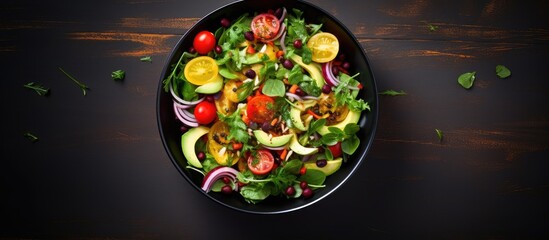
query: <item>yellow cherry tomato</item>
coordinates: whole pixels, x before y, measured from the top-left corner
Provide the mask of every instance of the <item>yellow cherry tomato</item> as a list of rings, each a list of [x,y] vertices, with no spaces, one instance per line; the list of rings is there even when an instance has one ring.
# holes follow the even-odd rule
[[[191,83],[195,85],[202,85],[213,80],[217,77],[219,71],[218,66],[213,58],[206,56],[202,56],[191,59],[186,65],[184,71],[184,75],[187,80]]]
[[[307,43],[307,47],[312,50],[312,60],[319,63],[323,63],[328,62],[336,58],[339,50],[339,44],[338,40],[336,36],[330,33],[326,32],[321,32],[312,36]]]

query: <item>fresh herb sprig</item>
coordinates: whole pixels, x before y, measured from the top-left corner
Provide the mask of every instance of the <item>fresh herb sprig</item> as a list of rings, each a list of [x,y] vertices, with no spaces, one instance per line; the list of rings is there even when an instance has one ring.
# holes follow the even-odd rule
[[[43,86],[37,83],[33,82],[26,83],[28,84],[22,85],[26,88],[28,88],[34,90],[37,94],[41,96],[45,96],[49,94],[50,90],[50,89]]]
[[[33,143],[38,141],[40,139],[37,136],[32,133],[28,132],[26,132],[22,135],[31,141],[32,143],[33,141]]]
[[[443,138],[443,131],[439,129],[435,129],[435,131],[437,135],[437,138],[438,136],[440,142],[442,142]]]
[[[125,71],[121,70],[116,70],[111,73],[111,76],[113,80],[118,81],[123,80],[125,77]]]
[[[82,91],[84,96],[86,96],[87,92],[88,89],[89,91],[89,87],[78,80],[69,74],[64,70],[60,67],[57,68],[61,71],[61,72],[75,83],[80,87]]]
[[[398,91],[397,91],[390,89],[379,93],[379,95],[397,96],[407,95],[407,93],[402,90]]]
[[[152,63],[152,58],[149,56],[144,56],[146,57],[141,57],[140,60],[141,62],[145,62]]]

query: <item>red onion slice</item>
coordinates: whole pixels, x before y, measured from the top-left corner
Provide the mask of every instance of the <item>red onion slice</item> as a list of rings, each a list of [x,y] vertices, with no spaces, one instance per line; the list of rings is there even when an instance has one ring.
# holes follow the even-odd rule
[[[287,92],[286,95],[289,99],[293,102],[294,99],[299,101],[303,101],[303,99],[299,96],[298,95],[293,93]]]
[[[181,108],[180,110],[174,101],[174,111],[177,118],[184,124],[190,127],[198,127],[199,125],[196,121],[192,121],[185,118],[185,117],[181,111],[183,111]]]
[[[340,81],[333,75],[332,68],[332,61],[330,61],[326,63],[323,63],[322,68],[322,74],[327,83],[332,86],[336,86],[338,85]]]
[[[213,184],[218,180],[224,177],[229,177],[232,181],[236,181],[236,177],[238,173],[239,172],[235,169],[231,167],[222,166],[218,166],[207,173],[203,180],[201,189],[206,192],[210,191]],[[237,189],[234,190],[238,190],[238,184],[235,184]]]

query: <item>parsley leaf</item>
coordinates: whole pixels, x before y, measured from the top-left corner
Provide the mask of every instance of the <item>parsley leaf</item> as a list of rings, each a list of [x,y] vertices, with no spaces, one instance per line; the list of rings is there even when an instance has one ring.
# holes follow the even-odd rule
[[[229,128],[229,133],[227,137],[228,140],[234,140],[238,142],[243,143],[243,147],[242,152],[246,152],[248,150],[252,148],[248,143],[250,136],[247,131],[247,126],[242,120],[240,116],[240,108],[237,108],[237,110],[228,116],[218,113],[218,116],[220,120],[228,124]]]
[[[45,96],[49,94],[50,89],[48,88],[46,88],[39,84],[32,82],[30,82],[24,85],[23,86],[30,89],[34,90],[37,94],[41,96]]]
[[[509,77],[511,75],[511,71],[506,67],[503,65],[497,65],[495,70],[498,77],[502,79]]]
[[[121,70],[115,70],[117,71],[113,71],[111,74],[112,79],[116,81],[121,80],[123,80],[125,77],[125,71]]]
[[[395,96],[406,95],[407,93],[402,90],[401,91],[397,91],[390,89],[379,93],[379,95],[384,95]]]
[[[476,72],[474,71],[472,72],[468,72],[461,74],[458,78],[458,83],[463,87],[466,89],[470,89],[473,85],[474,81],[476,77],[475,76]]]

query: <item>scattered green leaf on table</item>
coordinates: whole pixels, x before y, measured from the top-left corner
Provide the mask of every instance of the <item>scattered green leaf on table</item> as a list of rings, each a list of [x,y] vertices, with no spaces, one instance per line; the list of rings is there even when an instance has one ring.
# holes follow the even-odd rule
[[[474,71],[472,72],[468,72],[461,74],[458,78],[458,83],[463,87],[467,89],[470,89],[473,85],[474,81],[476,77],[475,76],[476,72]]]
[[[32,142],[36,142],[40,139],[38,137],[31,133],[30,132],[26,132],[25,134],[24,132],[24,137],[26,137],[28,139]]]
[[[141,56],[140,61],[145,62],[150,62],[148,63],[152,62],[152,58],[149,56],[144,56],[146,57],[142,57]]]
[[[111,76],[113,80],[123,80],[125,77],[125,71],[121,70],[116,70],[111,73]]]
[[[69,74],[64,70],[60,67],[58,67],[59,70],[70,79],[74,82],[80,87],[82,91],[84,96],[86,96],[87,92],[87,90],[90,88]]]
[[[24,85],[23,86],[30,89],[34,90],[38,95],[43,96],[48,95],[50,90],[49,88],[46,88],[39,84],[34,82],[30,82]]]
[[[442,130],[438,129],[435,129],[437,135],[440,141],[442,141],[443,137],[443,133]]]
[[[379,95],[384,95],[395,96],[406,95],[407,93],[402,90],[398,91],[397,91],[390,89],[379,93]]]
[[[511,72],[506,66],[502,65],[497,65],[496,68],[496,73],[498,77],[502,79],[505,78],[509,77],[511,74]]]

